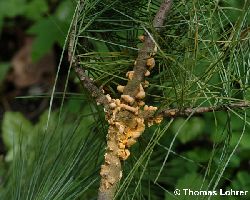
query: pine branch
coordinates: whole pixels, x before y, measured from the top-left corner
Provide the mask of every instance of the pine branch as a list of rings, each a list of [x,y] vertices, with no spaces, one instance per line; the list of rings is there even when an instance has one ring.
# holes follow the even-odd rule
[[[143,43],[143,47],[139,50],[137,59],[136,59],[134,68],[133,69],[133,79],[129,80],[125,88],[123,93],[126,95],[129,95],[134,98],[139,91],[140,89],[140,84],[143,82],[148,68],[151,69],[155,66],[155,62],[153,57],[157,51],[157,48],[153,40],[148,33],[145,33],[144,36],[140,36]],[[167,14],[169,12],[172,2],[172,0],[164,0],[159,9],[153,21],[153,25],[156,30],[159,31],[161,30],[163,24]]]
[[[80,66],[75,55],[75,48],[78,41],[78,38],[76,33],[78,24],[77,25],[78,19],[78,15],[83,6],[84,2],[80,0],[77,6],[76,13],[73,18],[73,25],[71,29],[69,42],[68,53],[68,59],[70,63],[70,69],[72,65],[74,70],[82,85],[88,92],[96,101],[99,106],[99,104],[103,105],[106,110],[110,109],[109,108],[109,104],[107,99],[102,90],[96,86],[95,82],[89,77],[87,75],[84,68]]]
[[[153,26],[158,30],[156,31],[160,31],[164,23],[164,21],[170,9],[172,4],[172,0],[164,0],[161,5],[155,17],[153,22]]]
[[[221,105],[208,107],[187,108],[181,109],[170,109],[162,110],[159,114],[159,115],[163,115],[163,117],[167,118],[186,117],[192,115],[198,115],[203,113],[219,111],[226,111],[232,109],[237,109],[250,108],[250,103],[246,102],[241,102],[237,103],[234,103]]]
[[[84,68],[81,67],[77,65],[76,65],[72,67],[74,68],[74,70],[78,77],[82,85],[95,100],[96,100],[97,104],[101,104],[102,105],[106,108],[109,108],[109,103],[106,97],[103,93],[102,90],[97,87],[92,79],[87,76],[85,72]]]
[[[250,107],[248,103],[243,102],[217,106],[179,109],[169,109],[158,111],[156,107],[146,105],[143,101],[145,94],[144,88],[148,85],[144,77],[150,75],[150,70],[155,66],[154,56],[157,52],[157,48],[155,42],[149,32],[147,32],[139,38],[143,43],[143,47],[139,49],[138,56],[135,62],[133,70],[127,73],[128,81],[126,86],[118,85],[117,90],[122,93],[122,94],[120,99],[113,99],[108,95],[104,95],[100,89],[96,86],[94,81],[87,76],[83,67],[81,67],[74,56],[74,48],[77,42],[76,35],[77,22],[76,17],[69,46],[69,58],[74,69],[83,86],[92,96],[96,101],[104,106],[106,111],[106,119],[109,123],[109,127],[107,137],[107,145],[103,166],[102,164],[100,173],[101,178],[98,196],[98,200],[109,200],[114,198],[119,183],[122,176],[122,170],[121,161],[127,159],[130,154],[129,147],[136,143],[137,139],[145,131],[145,123],[149,126],[155,123],[160,123],[163,117],[170,118],[183,117],[208,112],[219,111],[223,111],[231,109]],[[167,14],[171,8],[172,0],[163,0],[163,1],[153,21],[153,25],[156,31],[160,32]],[[80,6],[81,8],[82,1],[80,1]]]
[[[250,103],[248,102],[239,102],[237,103],[226,104],[220,105],[207,107],[185,108],[179,109],[175,108],[171,109],[166,109],[159,111],[141,111],[140,114],[144,119],[146,121],[150,121],[154,119],[161,118],[163,117],[164,119],[173,118],[184,117],[188,117],[191,115],[193,116],[203,114],[201,113],[216,112],[225,111],[239,109],[244,109],[250,108]]]
[[[144,117],[140,114],[141,110],[140,108],[144,106],[144,110],[152,111],[158,109],[155,107],[144,105],[145,103],[141,100],[145,97],[145,93],[143,87],[145,87],[144,78],[150,74],[149,70],[153,68],[155,64],[153,57],[157,50],[154,41],[147,32],[144,36],[140,36],[144,46],[139,50],[133,71],[128,72],[127,76],[129,80],[126,86],[118,86],[117,90],[123,94],[120,99],[111,99],[108,95],[110,105],[113,109],[111,115],[106,114],[106,118],[108,119],[109,127],[107,138],[107,145],[104,164],[101,167],[101,180],[98,197],[99,200],[110,200],[114,198],[117,186],[122,176],[121,160],[125,160],[129,157],[130,153],[128,149],[131,146],[136,143],[137,138],[144,132],[145,128]],[[159,31],[164,22],[167,13],[170,9],[171,1],[168,0],[163,2],[158,12],[157,13],[153,23]],[[160,121],[156,117],[156,123]],[[149,123],[155,122],[155,118],[154,120]]]

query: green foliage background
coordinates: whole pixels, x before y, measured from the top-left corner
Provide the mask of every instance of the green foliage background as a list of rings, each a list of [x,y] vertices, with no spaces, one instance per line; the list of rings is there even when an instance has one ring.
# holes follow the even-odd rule
[[[156,33],[151,23],[160,1],[133,0],[129,1],[87,0],[81,10],[74,10],[78,3],[67,0],[61,1],[54,13],[47,16],[48,7],[45,1],[8,0],[0,3],[0,8],[9,8],[12,12],[0,12],[0,22],[6,17],[21,15],[35,23],[27,32],[37,37],[33,47],[33,56],[36,60],[49,50],[56,41],[63,46],[73,15],[77,18],[77,28],[74,37],[78,44],[74,48],[75,54],[79,59],[81,64],[100,86],[105,86],[105,90],[111,93],[113,97],[119,97],[115,89],[118,84],[126,84],[125,73],[132,68],[140,43],[136,37],[147,30],[157,42],[159,49],[156,59],[157,66],[148,80],[150,84],[148,91],[147,104],[156,105],[161,108],[176,108],[224,105],[244,100],[249,101],[250,46],[249,35],[250,13],[249,15],[250,4],[249,0],[211,1],[176,1],[167,19],[167,23],[160,35]],[[226,112],[209,113],[198,116],[172,120],[168,119],[160,126],[147,129],[137,144],[131,148],[132,155],[123,165],[123,178],[119,187],[116,199],[221,199],[221,196],[198,196],[173,195],[174,189],[213,190],[223,189],[244,190],[250,191],[250,131],[249,110],[230,110]],[[1,178],[0,199],[96,199],[99,181],[99,169],[102,162],[107,128],[102,108],[97,106],[90,96],[80,94],[69,95],[70,100],[64,101],[63,95],[61,108],[52,112],[50,107],[48,112],[44,113],[37,124],[33,125],[19,113],[6,112],[2,124],[2,137],[8,150],[7,155],[1,160],[0,167]],[[224,199],[249,199],[249,196],[231,196]]]

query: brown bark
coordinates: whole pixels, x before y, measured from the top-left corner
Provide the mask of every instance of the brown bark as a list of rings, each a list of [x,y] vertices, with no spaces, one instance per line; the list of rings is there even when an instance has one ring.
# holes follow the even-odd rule
[[[169,118],[182,117],[199,114],[205,112],[209,112],[239,108],[250,107],[250,104],[241,102],[218,106],[193,108],[175,109],[168,109],[160,111],[155,107],[144,105],[143,99],[145,96],[144,86],[148,85],[144,82],[145,76],[151,75],[149,71],[155,66],[154,57],[157,50],[155,43],[147,32],[144,36],[140,36],[143,45],[139,52],[132,72],[127,72],[128,82],[126,86],[118,86],[118,91],[122,93],[121,98],[119,99],[113,99],[108,95],[104,95],[102,91],[96,86],[94,81],[87,76],[85,72],[84,67],[80,67],[73,55],[74,55],[73,49],[77,41],[73,40],[72,37],[69,43],[69,58],[75,71],[83,86],[99,104],[104,106],[106,113],[106,119],[109,123],[109,127],[107,137],[107,146],[103,164],[100,172],[101,178],[98,197],[99,200],[110,200],[114,198],[118,185],[122,176],[121,160],[125,160],[129,157],[130,153],[128,148],[134,144],[135,144],[139,136],[144,132],[146,124],[149,126],[155,123],[160,123],[163,117]],[[164,0],[159,9],[153,21],[153,25],[157,31],[160,31],[167,14],[169,11],[171,6],[172,0]],[[76,26],[77,25],[76,20],[71,34],[75,34]],[[80,1],[79,6],[81,6],[82,1]]]
[[[118,86],[117,90],[123,93],[120,99],[111,99],[108,97],[110,105],[113,109],[111,114],[106,115],[109,123],[109,130],[107,138],[107,147],[105,155],[105,161],[101,168],[101,181],[98,198],[100,200],[110,200],[114,198],[117,186],[122,176],[122,172],[120,160],[126,160],[130,154],[128,148],[134,144],[139,136],[145,131],[145,121],[141,113],[142,107],[147,112],[155,111],[157,108],[150,106],[144,106],[143,98],[145,97],[145,93],[144,88],[146,84],[144,82],[145,74],[149,75],[150,74],[148,70],[152,69],[155,65],[153,56],[156,54],[157,49],[153,40],[147,33],[145,36],[140,36],[144,46],[139,50],[137,59],[136,59],[133,71],[127,73],[128,81],[127,86]],[[171,2],[169,0],[163,2],[154,20],[154,24],[159,31],[158,26],[162,26],[166,15],[170,8]],[[149,125],[155,122],[158,123],[162,120],[160,118],[149,120]]]

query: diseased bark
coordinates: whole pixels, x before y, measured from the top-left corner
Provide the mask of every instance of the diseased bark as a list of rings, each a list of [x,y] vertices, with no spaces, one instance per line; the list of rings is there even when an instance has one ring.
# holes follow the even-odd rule
[[[134,68],[133,69],[133,79],[129,80],[124,90],[124,94],[126,95],[130,95],[131,97],[135,98],[136,94],[138,93],[140,88],[140,84],[144,81],[146,70],[147,72],[147,60],[151,58],[152,56],[152,62],[155,62],[154,61],[152,55],[154,54],[155,46],[154,42],[151,39],[149,35],[145,35],[144,38],[144,40],[143,47],[139,50],[137,59],[136,59]],[[153,65],[152,66],[155,64],[153,63],[152,63]]]
[[[102,178],[100,183],[99,194],[98,199],[101,200],[112,199],[115,193],[117,185],[113,183],[115,183],[120,180],[122,176],[121,171],[121,164],[120,160],[118,156],[119,149],[117,141],[117,130],[115,130],[115,127],[110,126],[108,134],[107,143],[107,147],[105,155],[105,163],[101,166],[101,170],[100,174]]]
[[[145,34],[141,39],[143,42],[143,47],[139,50],[137,60],[136,58],[135,65],[133,71],[134,72],[133,79],[129,80],[124,90],[124,95],[129,95],[134,98],[135,96],[138,92],[140,88],[140,84],[143,82],[148,68],[153,68],[155,64],[154,62],[154,58],[153,57],[157,51],[157,48],[154,42],[150,36],[146,33]],[[164,23],[166,16],[170,9],[171,8],[172,0],[164,0],[161,5],[153,21],[153,25],[156,30],[160,31]]]
[[[109,123],[109,129],[107,139],[107,146],[104,163],[101,167],[101,181],[98,198],[100,200],[110,200],[114,198],[117,186],[122,176],[122,172],[120,160],[125,160],[129,157],[130,153],[128,149],[131,146],[136,143],[137,139],[145,130],[145,122],[144,118],[141,114],[143,110],[150,112],[156,111],[157,107],[147,106],[143,101],[145,94],[144,87],[148,86],[144,80],[146,76],[150,75],[149,71],[154,67],[155,63],[153,56],[156,54],[157,49],[153,40],[147,33],[143,36],[141,36],[141,41],[143,42],[143,46],[139,51],[133,70],[127,73],[127,76],[129,80],[126,86],[118,86],[117,88],[119,92],[123,93],[120,99],[113,99],[109,96],[107,96],[112,111],[111,115],[106,113],[106,117]],[[154,25],[156,25],[158,30],[160,30],[158,26],[164,25],[163,24],[165,17],[170,8],[171,2],[169,0],[163,2],[154,20]],[[148,125],[152,125],[154,123],[160,123],[162,118],[148,120]]]
[[[205,112],[209,112],[239,108],[250,107],[250,104],[244,102],[240,103],[235,103],[219,106],[193,108],[175,109],[169,109],[158,111],[156,107],[145,105],[144,101],[145,93],[144,89],[148,84],[145,80],[145,76],[150,76],[150,70],[155,66],[154,56],[157,51],[156,45],[148,33],[143,36],[140,36],[143,45],[138,54],[133,70],[127,73],[128,81],[126,86],[118,85],[117,90],[122,93],[122,94],[120,99],[113,99],[108,95],[104,95],[101,89],[96,86],[94,81],[86,75],[84,67],[80,66],[75,57],[73,50],[77,42],[75,39],[77,24],[77,17],[75,17],[72,32],[69,43],[69,59],[73,68],[81,82],[82,86],[88,91],[98,104],[100,104],[104,106],[106,113],[106,119],[109,123],[109,127],[107,137],[107,143],[106,152],[104,156],[104,163],[101,167],[101,171],[100,172],[101,178],[98,197],[99,200],[110,200],[114,198],[119,182],[122,176],[121,160],[125,160],[129,157],[130,153],[128,148],[134,144],[135,144],[138,138],[144,131],[147,124],[149,126],[155,123],[160,123],[163,117],[169,118],[182,117],[199,114]],[[157,31],[160,31],[167,14],[169,11],[171,6],[172,0],[164,0],[159,9],[153,21],[153,25]],[[78,7],[81,11],[81,6],[84,2],[79,0]]]

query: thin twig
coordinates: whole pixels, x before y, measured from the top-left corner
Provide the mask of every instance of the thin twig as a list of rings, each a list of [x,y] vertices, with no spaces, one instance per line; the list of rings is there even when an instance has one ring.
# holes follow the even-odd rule
[[[154,42],[151,37],[148,33],[145,33],[143,47],[139,50],[137,59],[136,60],[135,65],[133,69],[134,74],[133,75],[133,79],[128,81],[128,82],[124,90],[124,95],[129,95],[134,98],[138,92],[140,88],[140,84],[144,81],[146,70],[147,72],[147,61],[148,59],[153,57],[157,50]],[[158,31],[160,31],[165,20],[166,16],[170,9],[171,8],[172,0],[164,0],[154,18],[153,23],[154,28]]]
[[[82,9],[83,5],[84,2],[80,0],[78,3],[78,9],[75,11],[77,12],[73,20],[73,26],[70,35],[68,51],[68,57],[70,64],[74,69],[74,70],[78,77],[82,85],[95,100],[96,100],[97,104],[99,104],[103,105],[105,109],[108,109],[108,101],[107,99],[100,88],[98,88],[93,80],[87,76],[87,75],[84,68],[80,66],[75,56],[75,48],[78,41],[77,26],[78,26],[77,21],[78,23],[78,12]]]
[[[154,19],[153,24],[154,28],[158,29],[156,30],[159,31],[160,31],[164,23],[164,20],[170,9],[171,8],[172,0],[164,0],[164,1],[161,5]]]
[[[82,85],[88,92],[94,98],[98,104],[102,104],[105,108],[108,107],[109,102],[108,101],[106,97],[101,90],[97,87],[92,79],[87,76],[84,69],[83,68],[76,65],[74,67],[75,72],[77,75]]]
[[[226,111],[230,109],[237,109],[250,108],[250,103],[246,102],[240,102],[238,103],[225,104],[221,105],[208,107],[187,108],[181,109],[170,109],[162,110],[159,114],[164,116],[162,117],[166,117],[169,118],[169,117],[173,118],[180,117],[187,117],[191,115],[198,115],[203,113],[219,111]]]

